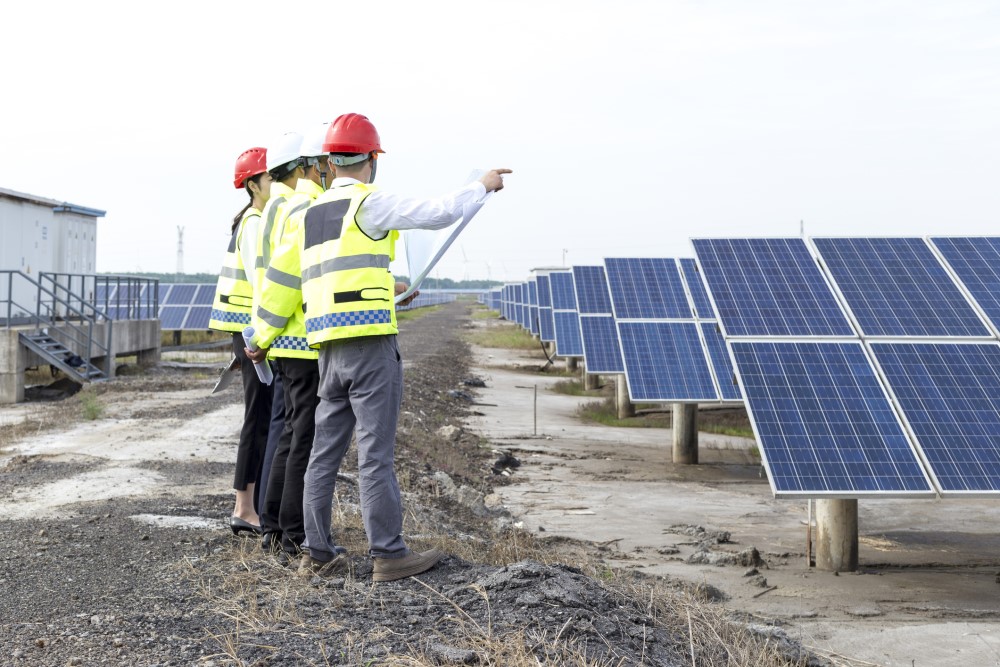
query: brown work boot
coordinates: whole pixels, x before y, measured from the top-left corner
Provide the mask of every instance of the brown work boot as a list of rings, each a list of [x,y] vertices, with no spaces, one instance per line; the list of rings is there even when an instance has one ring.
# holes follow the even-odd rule
[[[421,573],[433,567],[445,554],[435,549],[431,549],[420,553],[412,552],[401,558],[374,558],[374,565],[373,580],[377,582],[393,581]]]
[[[329,561],[324,561],[313,559],[308,553],[304,553],[300,561],[297,574],[304,577],[318,576],[323,577],[328,577],[338,575],[346,575],[350,573],[351,569],[351,560],[346,554],[339,554]]]

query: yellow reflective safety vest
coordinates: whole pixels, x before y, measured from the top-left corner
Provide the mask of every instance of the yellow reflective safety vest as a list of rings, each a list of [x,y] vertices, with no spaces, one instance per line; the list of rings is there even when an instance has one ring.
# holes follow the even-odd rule
[[[251,322],[253,291],[246,274],[239,248],[244,241],[243,233],[247,219],[255,216],[260,218],[261,212],[251,206],[244,213],[239,224],[233,234],[223,261],[209,322],[209,329],[231,332],[242,332]]]
[[[262,212],[256,243],[257,252],[254,283],[255,289],[254,300],[256,312],[256,300],[263,281],[265,271],[270,262],[271,256],[279,240],[284,220],[287,215],[287,201],[296,193],[293,189],[278,181],[273,181],[270,187],[270,196]]]
[[[276,217],[271,235],[276,241],[269,258],[260,287],[256,294],[253,324],[256,332],[255,341],[259,346],[270,348],[268,356],[272,358],[297,358],[318,359],[318,351],[310,348],[306,336],[305,318],[303,313],[298,245],[296,241],[296,224],[293,219],[301,220],[301,216],[316,197],[323,193],[322,187],[307,179],[300,179],[293,195],[289,196]]]
[[[393,229],[381,239],[371,239],[357,226],[356,215],[365,198],[377,188],[369,184],[353,183],[329,189],[306,210],[298,240],[301,245],[302,292],[305,308],[308,343],[315,346],[327,341],[361,336],[394,334],[398,332],[395,309],[395,278],[389,270],[399,232]]]

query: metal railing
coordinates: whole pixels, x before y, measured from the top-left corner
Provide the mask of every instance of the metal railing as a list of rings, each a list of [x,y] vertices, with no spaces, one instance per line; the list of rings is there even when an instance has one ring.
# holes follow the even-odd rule
[[[159,280],[126,276],[101,276],[89,274],[80,274],[41,272],[38,281],[70,303],[77,304],[77,309],[94,314],[100,319],[122,320],[141,319],[156,319],[159,315]],[[58,313],[57,304],[51,300],[45,304],[51,312]]]

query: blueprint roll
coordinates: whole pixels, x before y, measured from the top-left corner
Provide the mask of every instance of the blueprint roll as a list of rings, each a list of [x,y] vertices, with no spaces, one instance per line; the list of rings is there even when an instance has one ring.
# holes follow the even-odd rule
[[[261,382],[267,385],[271,384],[273,380],[273,373],[266,358],[261,363],[254,362],[254,368]],[[258,348],[252,341],[255,331],[252,327],[248,326],[243,331],[243,337],[247,347],[255,352]]]

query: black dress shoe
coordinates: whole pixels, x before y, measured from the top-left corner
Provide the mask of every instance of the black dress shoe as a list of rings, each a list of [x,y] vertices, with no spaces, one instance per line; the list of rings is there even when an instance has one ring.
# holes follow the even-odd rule
[[[236,516],[231,516],[229,524],[234,536],[244,531],[256,534],[260,534],[261,530],[260,526],[252,524]]]

